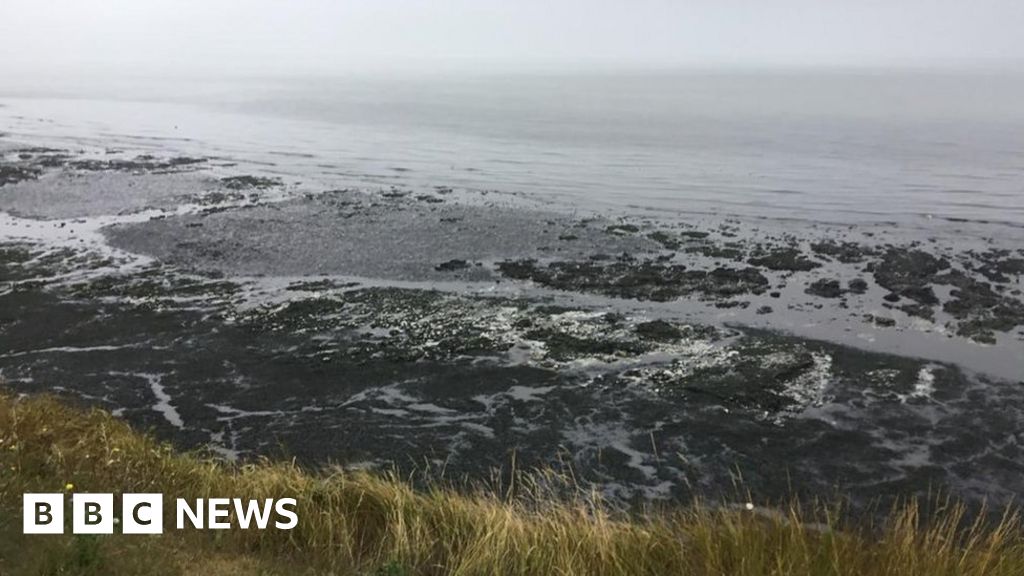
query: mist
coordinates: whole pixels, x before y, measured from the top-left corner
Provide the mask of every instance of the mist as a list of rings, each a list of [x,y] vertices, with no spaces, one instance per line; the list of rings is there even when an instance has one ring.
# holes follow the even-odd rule
[[[108,0],[102,3],[73,0],[4,0],[0,5],[0,69],[6,73],[70,73],[88,71],[221,74],[474,71],[479,72],[696,67],[701,68],[781,66],[924,67],[1018,66],[1024,59],[1024,4],[1011,0],[907,0],[902,2],[783,0],[768,2],[728,0],[610,2],[578,0],[535,1],[462,0],[349,2],[321,0],[282,2],[267,0]]]

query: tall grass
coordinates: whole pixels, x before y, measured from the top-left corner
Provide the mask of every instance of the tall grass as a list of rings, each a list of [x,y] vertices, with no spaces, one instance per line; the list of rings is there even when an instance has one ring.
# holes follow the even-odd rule
[[[288,462],[234,466],[192,454],[182,454],[130,428],[104,411],[74,409],[50,397],[0,397],[0,574],[215,574],[524,575],[840,575],[859,576],[1024,575],[1024,529],[1015,511],[1007,511],[1001,521],[989,522],[990,515],[967,517],[963,506],[946,501],[925,517],[916,501],[902,503],[877,525],[860,525],[844,519],[840,506],[761,508],[706,506],[699,503],[675,509],[625,515],[610,511],[592,498],[558,499],[543,495],[542,483],[529,484],[515,497],[489,490],[455,491],[439,487],[417,490],[393,476],[338,471],[310,473]],[[167,496],[165,534],[158,536],[21,536],[21,493],[64,491],[69,483],[73,492],[161,492]],[[175,530],[171,497],[297,498],[299,523],[295,530]]]

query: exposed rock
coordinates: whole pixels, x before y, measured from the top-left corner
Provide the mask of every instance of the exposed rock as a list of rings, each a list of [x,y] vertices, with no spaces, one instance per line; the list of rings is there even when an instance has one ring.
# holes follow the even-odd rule
[[[832,240],[828,240],[811,244],[811,250],[817,254],[827,256],[835,259],[842,263],[855,263],[862,262],[866,256],[872,256],[876,255],[876,251],[851,242],[837,242]]]
[[[697,293],[709,298],[726,298],[749,293],[760,294],[768,287],[768,280],[755,268],[738,269],[721,267],[711,270],[688,270],[685,265],[660,263],[651,260],[635,263],[626,261],[607,264],[592,262],[555,262],[543,266],[532,260],[520,260],[500,262],[497,269],[506,277],[522,280],[530,280],[546,286],[562,290],[599,293],[617,297],[659,301],[667,301],[686,295]]]
[[[826,298],[837,298],[843,295],[844,292],[838,280],[825,278],[827,279],[820,279],[810,284],[805,291],[805,293]]]
[[[648,235],[649,238],[657,242],[667,249],[672,250],[678,250],[682,244],[675,236],[663,231],[656,231]]]
[[[436,265],[434,270],[448,272],[462,270],[466,269],[470,267],[470,263],[465,260],[457,259],[453,259]]]
[[[13,165],[0,165],[0,186],[17,183],[23,181],[36,179],[40,175],[41,171],[35,168]]]
[[[663,320],[654,320],[637,324],[635,328],[636,332],[642,339],[651,340],[662,342],[671,342],[678,341],[682,336],[682,332],[672,324]]]
[[[103,160],[95,159],[88,159],[72,160],[65,163],[66,166],[77,170],[89,171],[151,172],[169,170],[192,166],[206,162],[203,158],[177,157],[161,160],[149,155],[141,155],[132,160],[116,159]]]
[[[680,232],[680,235],[686,237],[694,239],[704,239],[708,237],[711,233],[704,231],[689,230]]]
[[[932,307],[928,305],[917,303],[909,303],[898,307],[898,309],[909,315],[930,320],[934,320],[934,311]]]
[[[821,264],[809,259],[797,248],[788,247],[773,250],[769,253],[753,257],[748,259],[747,263],[757,266],[763,266],[769,269],[779,271],[807,271],[812,270],[821,266]]]
[[[938,304],[938,300],[928,284],[932,283],[939,272],[950,268],[950,262],[919,250],[905,250],[892,248],[887,252],[882,260],[872,267],[876,283],[894,293],[926,305]]]
[[[940,282],[953,285],[955,289],[951,291],[952,299],[944,304],[943,310],[955,318],[961,320],[957,333],[981,342],[990,343],[995,341],[993,331],[1009,331],[1020,325],[1024,325],[1024,304],[1019,300],[1004,296],[994,291],[991,284],[973,279],[959,271],[953,271],[938,278]]]
[[[243,175],[241,176],[234,176],[222,178],[221,183],[226,187],[233,190],[254,189],[265,189],[283,184],[279,178],[273,178],[249,175]]]
[[[619,235],[634,234],[639,232],[639,227],[635,225],[629,224],[617,224],[609,226],[604,230],[609,233]]]
[[[856,294],[865,294],[868,289],[868,282],[861,278],[856,278],[849,281],[848,286],[849,292]]]
[[[886,327],[892,327],[896,325],[895,319],[884,317],[879,316],[872,314],[865,314],[865,321],[870,322],[876,325]]]

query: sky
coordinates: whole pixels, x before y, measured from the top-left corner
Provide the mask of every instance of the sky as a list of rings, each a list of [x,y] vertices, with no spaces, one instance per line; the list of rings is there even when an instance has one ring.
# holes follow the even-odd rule
[[[1020,66],[1024,59],[1024,3],[1020,0],[547,0],[41,0],[0,0],[0,70],[61,73],[97,69],[167,72],[256,73],[472,70],[476,71],[691,67],[832,66]]]

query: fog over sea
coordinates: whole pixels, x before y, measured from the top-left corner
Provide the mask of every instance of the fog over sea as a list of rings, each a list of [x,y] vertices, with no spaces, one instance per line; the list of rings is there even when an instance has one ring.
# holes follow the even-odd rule
[[[961,72],[780,70],[740,72],[663,72],[556,75],[431,75],[223,79],[64,77],[7,77],[0,88],[0,127],[15,139],[77,138],[85,144],[166,150],[259,162],[270,172],[372,188],[446,186],[527,194],[556,204],[634,213],[707,213],[848,223],[897,222],[910,228],[963,219],[1024,227],[1024,74],[990,71]]]

